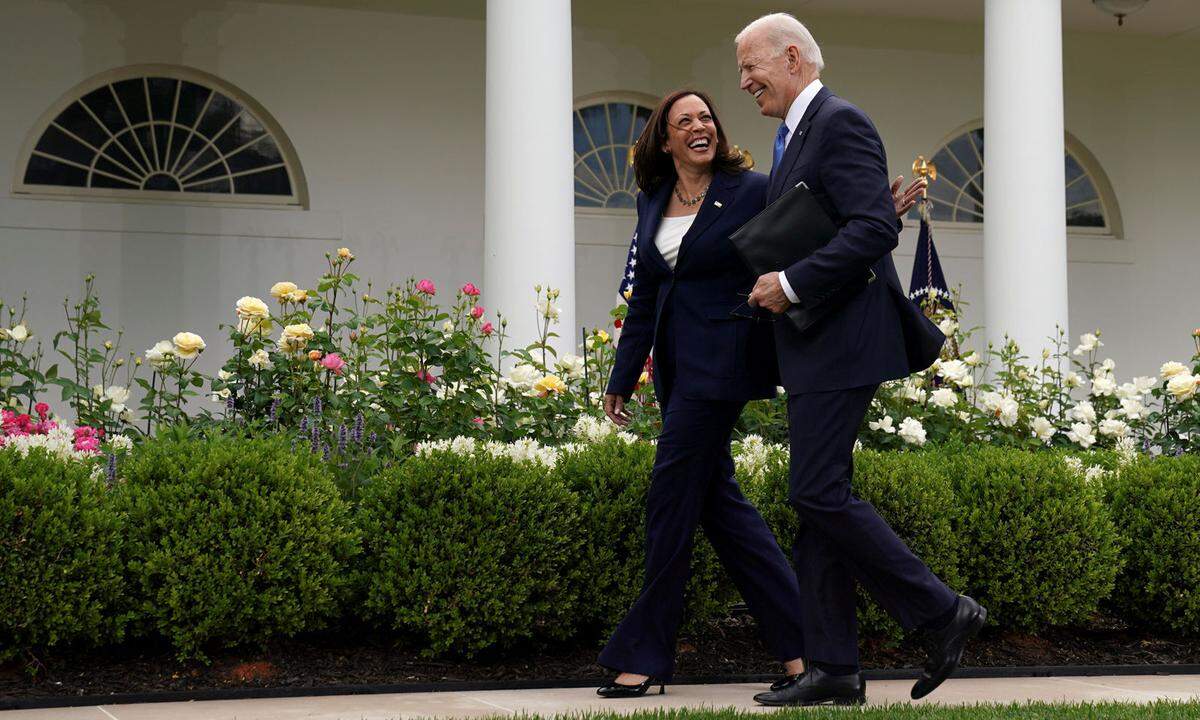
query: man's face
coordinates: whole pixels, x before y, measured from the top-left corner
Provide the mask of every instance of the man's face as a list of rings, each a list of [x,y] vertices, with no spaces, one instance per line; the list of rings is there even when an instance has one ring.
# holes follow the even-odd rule
[[[780,53],[770,47],[760,32],[745,38],[737,47],[736,52],[740,73],[740,88],[753,96],[763,115],[783,119],[798,93],[797,76],[789,71],[789,52]]]

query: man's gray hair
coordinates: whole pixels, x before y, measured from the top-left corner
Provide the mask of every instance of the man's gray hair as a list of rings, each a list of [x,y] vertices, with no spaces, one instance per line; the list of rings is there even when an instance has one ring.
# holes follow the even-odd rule
[[[810,31],[792,15],[787,13],[773,13],[761,17],[748,24],[735,38],[735,44],[739,44],[749,35],[760,31],[764,33],[769,44],[778,53],[784,52],[787,47],[794,45],[798,48],[802,59],[813,66],[819,71],[824,68],[822,53]]]

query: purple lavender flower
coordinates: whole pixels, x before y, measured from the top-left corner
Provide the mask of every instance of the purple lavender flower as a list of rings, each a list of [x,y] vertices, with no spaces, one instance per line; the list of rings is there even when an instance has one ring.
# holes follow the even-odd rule
[[[226,400],[226,409],[227,413],[233,413],[235,410],[236,400],[232,392]]]
[[[356,415],[355,421],[352,433],[352,438],[356,444],[361,444],[362,443],[365,426],[365,419],[363,414],[360,410]]]
[[[330,459],[331,447],[326,443],[322,443],[322,451],[323,458],[326,462]]]
[[[117,467],[117,458],[115,454],[110,453],[107,457],[107,463],[106,472],[107,480],[110,485],[114,483],[116,479]]]
[[[309,423],[307,416],[303,416],[300,422],[299,428],[301,433],[305,433],[308,431]]]
[[[344,423],[339,426],[338,435],[338,443],[337,450],[339,454],[343,454],[346,448],[348,437],[348,428]]]
[[[311,452],[315,453],[319,452],[322,444],[320,436],[320,427],[315,423],[311,425],[310,432],[310,440]]]
[[[321,398],[317,396],[313,398],[312,407],[313,413],[318,416],[322,415],[323,406]]]
[[[377,433],[373,430],[368,437],[368,442],[372,447],[376,444],[378,437]]]
[[[269,420],[272,425],[277,424],[279,407],[281,403],[279,398],[275,398],[270,405],[269,416]]]

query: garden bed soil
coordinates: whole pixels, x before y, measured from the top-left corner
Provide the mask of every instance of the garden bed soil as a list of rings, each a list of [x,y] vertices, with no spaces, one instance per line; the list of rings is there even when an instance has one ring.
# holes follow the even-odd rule
[[[168,648],[142,645],[72,655],[26,656],[0,665],[0,699],[260,687],[301,689],[335,685],[388,685],[449,682],[586,680],[608,678],[612,674],[595,664],[597,647],[560,647],[471,660],[433,660],[371,632],[343,630],[272,643],[264,649],[211,651],[211,664],[177,662]],[[1099,619],[1085,627],[1052,629],[1037,635],[986,631],[967,648],[963,665],[975,667],[1098,665],[1167,665],[1200,663],[1200,640],[1137,632],[1107,619]],[[677,678],[776,674],[780,667],[763,649],[750,618],[736,617],[679,640]],[[862,644],[863,668],[904,668],[920,666],[923,656],[915,642],[895,644],[865,639]]]

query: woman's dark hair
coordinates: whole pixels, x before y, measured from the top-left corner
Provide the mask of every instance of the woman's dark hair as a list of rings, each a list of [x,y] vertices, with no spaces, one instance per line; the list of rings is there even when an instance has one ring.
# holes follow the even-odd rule
[[[712,171],[736,174],[745,170],[740,153],[731,151],[714,105],[708,95],[703,92],[687,88],[674,91],[665,96],[651,115],[636,144],[633,163],[637,185],[645,193],[649,194],[666,182],[673,181],[676,175],[673,159],[661,149],[668,139],[668,118],[670,110],[679,99],[693,95],[705,103],[712,117],[716,130],[717,141]]]

